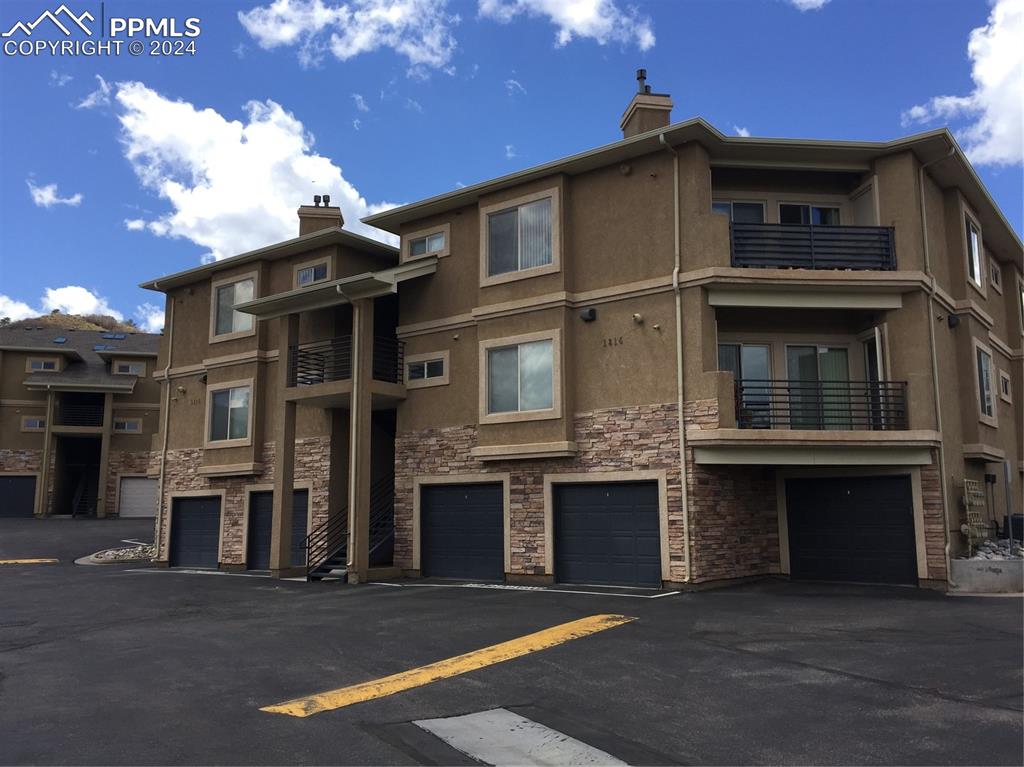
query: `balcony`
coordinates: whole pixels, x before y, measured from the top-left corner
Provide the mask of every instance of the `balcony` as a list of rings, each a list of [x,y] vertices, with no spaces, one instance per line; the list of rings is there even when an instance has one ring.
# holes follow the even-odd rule
[[[56,404],[54,424],[58,426],[79,427],[102,427],[104,419],[104,399],[103,395],[79,394],[68,394],[59,398]]]
[[[352,336],[341,336],[332,339],[296,345],[289,348],[289,387],[312,386],[325,383],[350,380],[352,376]],[[404,377],[404,342],[377,336],[374,340],[372,359],[372,376],[374,380],[397,384],[402,384]]]
[[[730,225],[731,263],[732,267],[759,268],[792,268],[822,270],[871,270],[890,271],[896,269],[893,227],[739,223],[733,221]]]
[[[907,430],[906,382],[830,381],[796,381],[744,379],[735,383],[735,410],[737,428],[746,429],[825,430]]]

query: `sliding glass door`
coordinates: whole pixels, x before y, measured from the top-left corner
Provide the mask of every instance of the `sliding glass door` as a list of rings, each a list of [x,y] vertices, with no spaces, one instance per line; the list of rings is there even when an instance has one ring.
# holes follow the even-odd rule
[[[809,346],[788,346],[786,350],[789,397],[790,427],[794,429],[851,429],[850,392],[848,350],[843,347]]]
[[[771,415],[770,346],[760,344],[730,344],[724,343],[719,345],[719,370],[732,372],[736,383],[737,421],[741,428],[772,428]]]

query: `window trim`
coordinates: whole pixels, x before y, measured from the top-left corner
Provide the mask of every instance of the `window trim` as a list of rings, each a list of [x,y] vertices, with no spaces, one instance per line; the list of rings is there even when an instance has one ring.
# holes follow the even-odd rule
[[[145,360],[119,358],[115,358],[112,363],[111,370],[111,375],[130,375],[144,378],[147,374],[147,365]],[[138,373],[122,372],[117,369],[120,364],[137,365],[142,365],[142,372]]]
[[[403,234],[401,238],[401,262],[405,262],[424,258],[435,257],[441,258],[449,256],[451,251],[451,223],[444,223],[438,225]],[[411,241],[439,233],[444,234],[445,245],[442,249],[415,256],[411,254]]]
[[[976,216],[962,203],[961,208],[963,215],[963,222],[960,227],[963,247],[965,276],[967,283],[981,295],[987,299],[987,274],[983,230]],[[971,260],[970,244],[967,231],[968,223],[977,230],[978,238],[979,281],[975,281],[971,276]]]
[[[20,431],[23,433],[44,433],[46,430],[46,415],[22,415],[20,418]],[[30,420],[41,421],[41,426],[37,427],[30,427],[25,424]]]
[[[293,289],[299,289],[308,288],[329,281],[333,279],[333,257],[329,255],[319,257],[305,260],[294,264],[292,268],[292,281]],[[298,281],[299,272],[306,268],[317,266],[321,264],[326,264],[326,276],[320,280],[316,280],[305,285],[300,285]]]
[[[480,287],[486,287],[554,273],[561,271],[561,249],[560,188],[556,186],[530,194],[493,203],[479,208],[480,270]],[[521,207],[547,198],[551,199],[552,246],[552,260],[549,264],[492,276],[489,273],[489,253],[488,219],[490,215]]]
[[[1012,405],[1012,379],[1009,373],[1003,369],[998,369],[997,373],[998,387],[998,392],[1000,399]],[[1007,390],[1005,393],[1002,385],[1004,381],[1007,383]]]
[[[450,355],[449,350],[423,353],[405,356],[405,384],[407,389],[425,388],[448,385],[450,381],[449,375],[450,371],[449,365]],[[443,366],[443,374],[439,377],[410,380],[408,373],[409,365],[424,362],[435,361],[440,360]]]
[[[976,338],[972,338],[972,362],[975,396],[975,405],[979,422],[998,429],[998,401],[1000,397],[997,389],[998,381],[994,355],[991,348]],[[981,382],[978,373],[978,355],[979,349],[989,356],[989,378],[992,389],[990,393],[992,401],[992,415],[986,415],[981,408]]]
[[[736,203],[743,204],[760,205],[762,210],[762,224],[768,224],[768,204],[766,199],[745,199],[733,197],[724,198],[713,198],[711,210],[712,215],[724,215],[714,211],[714,205],[719,204],[727,204],[731,207],[728,216],[730,222],[734,222],[733,207]]]
[[[833,208],[837,210],[839,217],[838,227],[844,225],[843,205],[838,202],[828,201],[820,201],[816,202],[807,200],[779,199],[776,206],[776,223],[783,225],[781,222],[781,208],[783,205],[804,206],[811,208],[817,207],[824,208]],[[806,226],[828,226],[826,225],[800,224]]]
[[[208,384],[206,390],[205,415],[203,425],[203,445],[205,449],[210,449],[251,446],[253,439],[253,428],[256,405],[254,378],[249,378]],[[243,438],[216,440],[210,439],[210,432],[213,394],[220,391],[245,387],[249,387],[249,410],[247,424],[247,436]]]
[[[1024,277],[1020,273],[1016,273],[1015,278],[1017,292],[1016,301],[1021,335],[1024,336]]]
[[[993,256],[988,255],[986,259],[989,267],[989,284],[998,294],[1003,295],[1002,272],[1002,268],[999,262]],[[998,280],[992,280],[993,275],[998,275]]]
[[[112,420],[111,429],[111,433],[115,435],[122,435],[137,436],[143,434],[143,419],[140,417],[129,417],[115,416]],[[115,426],[119,423],[130,423],[137,424],[137,429],[127,429],[117,430]]]
[[[484,340],[479,341],[479,424],[491,424],[558,419],[562,418],[563,400],[561,329],[556,328],[548,330]],[[514,346],[531,342],[548,340],[552,342],[552,407],[540,410],[488,413],[489,388],[488,352],[492,349]]]
[[[45,373],[50,374],[62,372],[62,357],[58,355],[46,356],[33,355],[26,358],[25,365],[25,373]],[[53,370],[45,369],[36,369],[32,367],[32,362],[53,362],[55,366]]]
[[[259,320],[253,315],[252,325],[249,330],[226,333],[220,335],[216,334],[217,306],[217,296],[219,288],[249,279],[253,280],[253,295],[254,299],[259,297],[259,270],[234,275],[211,281],[210,285],[209,326],[209,343],[216,343],[254,336],[256,332]]]

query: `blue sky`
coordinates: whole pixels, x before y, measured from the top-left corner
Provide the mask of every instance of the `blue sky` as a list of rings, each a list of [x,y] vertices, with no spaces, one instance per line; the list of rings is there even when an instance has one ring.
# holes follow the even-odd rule
[[[295,207],[320,191],[341,202],[347,223],[358,231],[357,217],[387,204],[408,202],[616,140],[620,115],[635,88],[634,69],[645,66],[655,91],[672,93],[675,121],[700,114],[726,133],[766,136],[885,140],[948,123],[1014,227],[1022,229],[1021,98],[1024,88],[1024,0],[682,0],[597,0],[574,4],[565,0],[282,0],[232,2],[106,0],[104,15],[202,20],[194,57],[0,56],[0,316],[29,316],[37,310],[111,311],[159,328],[162,298],[135,287],[141,281],[296,234]],[[0,32],[56,6],[57,2],[6,0],[0,6]],[[68,2],[72,12],[99,15],[99,1]],[[46,22],[33,34],[46,40],[64,37]]]

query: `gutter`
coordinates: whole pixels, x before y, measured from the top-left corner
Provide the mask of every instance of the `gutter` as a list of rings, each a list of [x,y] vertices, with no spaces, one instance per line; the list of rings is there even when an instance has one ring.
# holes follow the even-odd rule
[[[957,151],[956,145],[951,145],[947,154],[923,164],[919,167],[919,202],[921,214],[922,238],[927,298],[926,318],[929,331],[929,340],[934,398],[934,412],[937,430],[940,436],[938,451],[940,478],[940,490],[943,504],[944,554],[947,582],[954,589],[957,584],[952,580],[951,559],[950,555],[951,541],[949,530],[949,506],[942,420],[941,392],[937,362],[937,349],[933,314],[936,289],[936,280],[931,270],[924,179],[925,168],[953,157]]]
[[[168,446],[169,411],[171,383],[168,372],[171,368],[173,351],[173,327],[174,299],[168,294],[168,316],[165,320],[165,327],[168,333],[167,342],[167,359],[164,371],[164,387],[165,385],[162,433],[162,443],[160,455],[160,469],[158,483],[158,494],[159,502],[154,537],[156,559],[160,558],[160,531],[164,510],[164,496],[166,465],[166,457]],[[159,289],[154,281],[154,288]]]
[[[672,273],[672,285],[675,296],[676,367],[677,389],[677,413],[679,437],[679,447],[684,560],[685,572],[684,583],[690,583],[692,578],[690,563],[690,523],[688,497],[688,488],[685,451],[686,447],[684,408],[684,366],[682,328],[682,315],[680,278],[681,264],[681,228],[679,204],[679,158],[677,152],[666,139],[664,133],[659,133],[659,142],[673,157],[674,243],[674,265]]]

